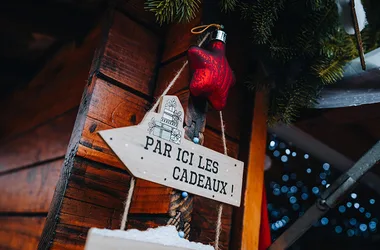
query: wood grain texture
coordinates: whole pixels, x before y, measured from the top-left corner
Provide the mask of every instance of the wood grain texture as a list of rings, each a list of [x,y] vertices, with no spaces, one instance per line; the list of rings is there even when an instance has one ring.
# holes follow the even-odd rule
[[[190,46],[197,43],[198,36],[191,33],[191,29],[196,26],[200,24],[201,20],[201,14],[199,13],[196,18],[188,23],[182,24],[171,24],[168,28],[166,35],[165,42],[165,49],[161,58],[161,62],[165,62],[170,59],[180,54],[185,52]]]
[[[241,245],[242,250],[258,249],[261,218],[261,213],[264,176],[264,166],[266,147],[267,125],[266,123],[267,119],[267,95],[265,91],[256,92],[255,99],[255,104],[253,112],[252,129],[250,140],[248,163],[246,167],[246,184],[244,197],[243,218],[242,224]]]
[[[75,108],[59,116],[54,119],[35,128],[3,142],[0,146],[0,173],[26,166],[35,164],[60,157],[64,157],[72,130],[77,112],[77,108]]]
[[[146,95],[151,95],[154,87],[155,71],[158,60],[158,54],[161,43],[159,37],[154,33],[146,29],[139,24],[133,21],[119,12],[115,12],[113,23],[110,29],[102,58],[100,64],[100,72],[113,79]]]
[[[195,241],[201,242],[201,243],[214,245],[216,225],[217,219],[217,210],[220,203],[202,197],[194,196],[192,217],[191,228],[190,240]],[[219,244],[219,248],[223,250],[227,250],[229,246],[231,226],[232,206],[224,204],[223,208],[222,219],[222,228],[220,236]]]
[[[34,213],[35,212],[39,213],[48,212],[50,204],[63,162],[63,158],[58,160],[15,172],[0,176],[0,188],[1,192],[0,201],[0,212]]]
[[[79,104],[88,76],[94,52],[97,45],[100,34],[100,29],[95,29],[85,40],[80,46],[73,43],[67,45],[59,51],[56,55],[31,82],[27,87],[15,92],[0,102],[2,107],[4,107],[2,117],[7,120],[0,124],[0,138],[5,139],[26,131],[75,107]]]
[[[0,249],[13,250],[33,250],[37,248],[38,243],[43,227],[46,218],[40,217],[23,217],[0,217]]]

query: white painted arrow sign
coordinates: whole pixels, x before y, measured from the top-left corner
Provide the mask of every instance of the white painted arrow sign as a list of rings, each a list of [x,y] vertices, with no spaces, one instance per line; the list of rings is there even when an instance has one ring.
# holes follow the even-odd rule
[[[240,206],[244,163],[232,158],[189,141],[185,139],[183,126],[184,112],[177,96],[165,96],[161,102],[158,114],[150,111],[139,125],[107,130],[99,132],[101,136],[125,165],[131,174],[139,178],[198,195],[236,206]]]

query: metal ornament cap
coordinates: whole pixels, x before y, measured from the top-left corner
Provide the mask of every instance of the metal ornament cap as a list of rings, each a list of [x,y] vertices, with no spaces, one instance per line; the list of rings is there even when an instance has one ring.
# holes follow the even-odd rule
[[[222,41],[224,43],[226,43],[227,33],[222,30],[218,29],[214,31],[211,35],[211,41],[215,40]]]

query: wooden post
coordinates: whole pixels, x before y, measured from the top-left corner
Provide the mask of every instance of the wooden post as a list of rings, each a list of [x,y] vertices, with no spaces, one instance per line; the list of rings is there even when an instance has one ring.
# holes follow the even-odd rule
[[[247,173],[244,200],[243,229],[242,234],[242,250],[254,250],[258,249],[261,218],[261,211],[264,177],[264,166],[266,146],[267,127],[266,123],[267,119],[267,114],[266,91],[257,91],[255,98],[255,103],[252,124],[252,130],[250,138],[248,165],[246,169]]]

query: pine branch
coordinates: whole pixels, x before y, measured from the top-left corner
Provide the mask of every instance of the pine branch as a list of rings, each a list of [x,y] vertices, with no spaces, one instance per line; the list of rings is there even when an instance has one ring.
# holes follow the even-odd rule
[[[238,0],[220,0],[220,6],[222,11],[228,13],[226,12],[234,11],[235,9],[238,4]]]
[[[180,22],[188,22],[195,18],[196,14],[199,9],[199,0],[146,0],[145,5],[145,9],[154,13],[157,21],[162,25],[163,23]]]

